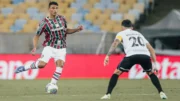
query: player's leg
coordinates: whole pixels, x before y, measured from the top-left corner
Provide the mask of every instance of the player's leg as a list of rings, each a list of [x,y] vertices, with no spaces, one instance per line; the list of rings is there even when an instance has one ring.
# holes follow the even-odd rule
[[[124,72],[128,72],[129,70],[134,64],[135,63],[131,62],[129,57],[125,57],[122,61],[118,66],[117,69],[116,69],[111,77],[110,81],[109,82],[108,88],[106,94],[102,97],[100,98],[103,99],[110,99],[111,94],[113,90],[117,83],[118,79],[119,76]]]
[[[159,80],[157,76],[152,72],[152,65],[150,57],[146,56],[141,56],[140,59],[141,63],[140,64],[143,68],[144,70],[147,74],[151,80],[152,83],[156,88],[160,94],[160,97],[163,99],[167,99],[167,97],[163,91]]]
[[[33,69],[44,68],[48,62],[49,60],[52,56],[52,52],[51,47],[48,46],[43,49],[43,50],[40,58],[31,64],[26,64],[28,65],[18,67],[15,71],[15,73],[18,73],[29,70],[29,69]]]
[[[66,53],[66,49],[65,48],[57,50],[57,52],[54,57],[54,58],[56,65],[56,69],[54,73],[52,78],[51,79],[51,83],[56,84],[60,77],[62,73],[63,68],[65,61]]]
[[[110,99],[111,95],[112,92],[117,83],[118,79],[118,77],[124,72],[118,69],[116,69],[111,77],[111,78],[109,82],[108,88],[106,94],[102,97],[100,98],[103,99]]]

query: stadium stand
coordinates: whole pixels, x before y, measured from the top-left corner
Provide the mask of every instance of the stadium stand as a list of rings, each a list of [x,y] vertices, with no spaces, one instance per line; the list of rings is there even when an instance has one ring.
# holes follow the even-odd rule
[[[149,8],[149,3],[154,1],[152,0],[1,0],[0,3],[0,32],[11,32],[15,33],[24,32],[34,32],[36,31],[34,27],[30,29],[30,26],[37,26],[39,21],[41,21],[47,14],[48,3],[46,2],[52,1],[56,1],[60,4],[58,13],[65,16],[68,23],[68,26],[72,28],[80,24],[84,25],[86,30],[93,31],[103,31],[116,32],[122,29],[121,28],[119,24],[120,24],[123,19],[130,19],[133,23],[135,25],[144,21],[145,20],[144,18],[147,13],[147,9]]]

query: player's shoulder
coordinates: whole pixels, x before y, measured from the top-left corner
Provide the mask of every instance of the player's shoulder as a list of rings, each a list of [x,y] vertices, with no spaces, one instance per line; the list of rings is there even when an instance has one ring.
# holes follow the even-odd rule
[[[60,18],[66,19],[65,18],[65,16],[57,14],[59,15],[56,15]]]
[[[40,26],[46,24],[47,17],[46,17],[42,19],[39,23]]]
[[[125,30],[118,32],[117,35],[121,35],[125,34]]]

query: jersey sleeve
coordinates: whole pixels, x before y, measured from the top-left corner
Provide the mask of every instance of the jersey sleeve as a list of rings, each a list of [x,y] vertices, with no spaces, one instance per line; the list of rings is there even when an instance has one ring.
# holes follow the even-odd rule
[[[45,31],[46,25],[45,21],[43,21],[45,20],[41,21],[37,30],[36,35],[40,35]]]
[[[67,21],[64,16],[62,17],[65,23],[65,28],[67,28]]]
[[[143,35],[141,35],[142,38],[145,44],[149,43]]]
[[[118,33],[115,38],[115,39],[119,39],[117,40],[122,41],[122,37],[121,33]]]

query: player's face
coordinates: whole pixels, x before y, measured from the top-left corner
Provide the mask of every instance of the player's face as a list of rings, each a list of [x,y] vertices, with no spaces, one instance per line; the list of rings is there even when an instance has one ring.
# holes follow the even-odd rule
[[[49,13],[54,16],[57,14],[58,6],[56,5],[51,5],[49,8]]]

